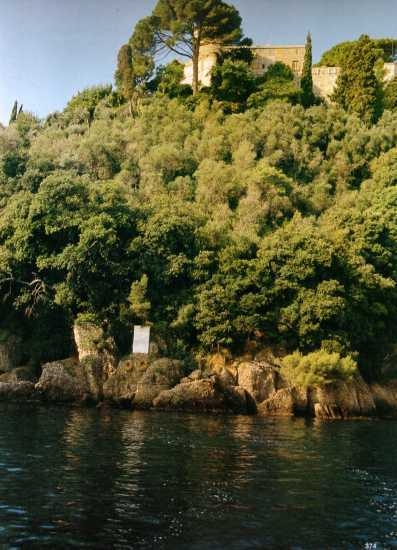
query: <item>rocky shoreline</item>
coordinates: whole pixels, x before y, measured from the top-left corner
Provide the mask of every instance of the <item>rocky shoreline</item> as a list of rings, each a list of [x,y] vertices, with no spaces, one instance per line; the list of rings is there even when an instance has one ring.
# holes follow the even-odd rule
[[[298,388],[290,386],[280,373],[277,365],[268,360],[256,360],[245,357],[228,360],[220,354],[208,357],[201,367],[189,373],[180,361],[168,358],[135,354],[119,361],[115,360],[114,343],[107,341],[105,346],[102,336],[94,326],[75,327],[76,357],[44,364],[39,377],[28,367],[13,368],[8,361],[7,371],[0,375],[0,401],[34,401],[52,403],[108,404],[112,406],[144,410],[204,412],[208,413],[255,414],[266,416],[305,416],[328,419],[383,417],[397,417],[397,380],[392,380],[385,384],[368,384],[358,375],[350,382],[337,382],[321,387]]]
[[[391,381],[387,385],[373,384],[368,386],[360,376],[351,382],[338,382],[319,388],[303,388],[289,387],[281,377],[277,367],[263,361],[234,360],[228,365],[196,370],[186,376],[181,362],[171,359],[150,359],[146,356],[135,356],[123,359],[109,376],[104,376],[104,370],[100,358],[88,357],[82,360],[70,359],[45,364],[42,368],[42,373],[38,381],[34,381],[28,368],[16,368],[0,376],[0,401],[31,401],[53,403],[106,404],[118,407],[141,410],[178,411],[273,416],[305,416],[328,419],[383,417],[397,417],[397,381]]]

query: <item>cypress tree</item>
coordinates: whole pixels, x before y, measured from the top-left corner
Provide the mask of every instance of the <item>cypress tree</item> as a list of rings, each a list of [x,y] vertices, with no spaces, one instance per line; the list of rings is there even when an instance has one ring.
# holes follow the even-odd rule
[[[118,62],[115,77],[116,83],[120,92],[129,102],[130,111],[131,117],[133,114],[133,98],[135,90],[134,81],[134,73],[132,63],[132,50],[130,44],[125,44],[120,49],[118,55]]]
[[[313,91],[312,68],[312,43],[310,31],[307,35],[304,62],[301,80],[302,99],[302,103],[304,107],[308,107],[314,104],[315,98]]]
[[[15,100],[11,113],[10,117],[9,124],[11,124],[16,121],[18,114],[18,104],[17,100]]]

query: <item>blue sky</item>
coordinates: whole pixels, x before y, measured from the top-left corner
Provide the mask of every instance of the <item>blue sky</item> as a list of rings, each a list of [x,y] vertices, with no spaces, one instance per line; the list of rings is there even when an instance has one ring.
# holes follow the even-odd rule
[[[88,86],[112,81],[118,49],[129,37],[137,20],[151,12],[156,0],[0,0],[0,122],[7,123],[13,102],[17,99],[24,104],[24,108],[42,116],[52,111],[62,109],[73,94]],[[337,42],[354,38],[363,33],[376,37],[397,36],[397,0],[234,0],[233,4],[239,9],[243,18],[245,34],[254,39],[255,43],[303,43],[308,29],[312,32],[314,48],[314,59],[318,60],[322,52]]]

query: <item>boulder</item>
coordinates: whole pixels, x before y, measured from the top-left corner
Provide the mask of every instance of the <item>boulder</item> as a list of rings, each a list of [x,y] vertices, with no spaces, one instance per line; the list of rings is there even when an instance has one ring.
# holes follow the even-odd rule
[[[280,387],[280,377],[276,368],[263,362],[250,362],[246,361],[239,364],[237,368],[238,373],[237,378],[238,385],[242,387],[250,394],[257,404],[261,403],[272,396]]]
[[[37,392],[46,400],[58,402],[81,401],[89,398],[89,387],[83,366],[73,359],[67,359],[62,361],[57,361],[43,365],[41,377],[35,387]]]
[[[175,386],[182,378],[184,374],[184,370],[181,361],[164,358],[155,361],[151,363],[139,380],[136,387],[136,391],[133,403],[134,407],[140,409],[146,409],[152,407],[153,401],[162,391],[167,390]]]
[[[284,388],[277,391],[270,397],[258,405],[258,414],[265,416],[294,416],[296,412],[296,405],[299,400],[296,388]]]
[[[368,386],[359,374],[353,380],[349,382],[340,381],[317,388],[313,389],[310,393],[310,404],[312,412],[316,417],[323,418],[339,418],[368,417],[376,414],[376,408],[374,399]]]
[[[241,413],[246,414],[248,411],[247,396],[245,390],[239,387],[231,387],[225,391],[214,376],[210,378],[200,379],[182,383],[169,390],[162,391],[153,401],[154,407],[161,410],[171,410],[197,412],[225,413]]]
[[[115,371],[104,384],[103,388],[104,398],[109,401],[121,405],[131,405],[136,393],[138,382],[142,377],[149,365],[147,355],[135,353],[133,357],[129,357],[121,361]]]
[[[0,401],[17,400],[29,400],[35,398],[35,386],[33,382],[25,381],[15,381],[13,382],[0,382]]]

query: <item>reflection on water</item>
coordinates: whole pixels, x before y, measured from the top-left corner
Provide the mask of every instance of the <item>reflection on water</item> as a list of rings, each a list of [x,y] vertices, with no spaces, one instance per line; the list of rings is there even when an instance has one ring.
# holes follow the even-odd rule
[[[349,422],[325,423],[300,420],[271,420],[254,417],[204,416],[131,412],[56,407],[52,408],[2,405],[0,409],[0,547],[13,548],[162,548],[166,549],[333,548],[397,548],[397,449],[394,443],[397,435],[397,422]]]

